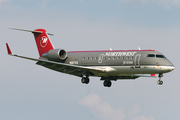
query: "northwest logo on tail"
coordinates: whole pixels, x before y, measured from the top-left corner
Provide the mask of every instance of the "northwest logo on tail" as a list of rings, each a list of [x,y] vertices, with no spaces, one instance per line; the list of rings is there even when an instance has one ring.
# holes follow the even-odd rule
[[[46,46],[48,42],[48,38],[45,36],[43,36],[40,41],[40,43],[41,47],[45,47]]]

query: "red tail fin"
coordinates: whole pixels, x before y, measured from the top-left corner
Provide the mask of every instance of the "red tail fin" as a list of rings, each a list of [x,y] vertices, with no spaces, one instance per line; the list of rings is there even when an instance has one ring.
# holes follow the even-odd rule
[[[49,50],[54,49],[54,48],[49,39],[46,33],[46,30],[42,29],[35,29],[37,30],[33,30],[35,31],[31,33],[35,34],[34,35],[37,47],[39,52],[39,56],[42,57],[42,54],[47,53]],[[38,32],[35,32],[36,31]]]

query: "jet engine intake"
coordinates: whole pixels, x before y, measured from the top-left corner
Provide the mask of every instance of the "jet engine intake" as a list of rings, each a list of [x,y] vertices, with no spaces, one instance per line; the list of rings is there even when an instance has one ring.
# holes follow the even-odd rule
[[[60,62],[64,61],[67,57],[67,52],[63,49],[55,49],[48,51],[48,52],[43,54],[42,57],[49,59],[48,60]]]

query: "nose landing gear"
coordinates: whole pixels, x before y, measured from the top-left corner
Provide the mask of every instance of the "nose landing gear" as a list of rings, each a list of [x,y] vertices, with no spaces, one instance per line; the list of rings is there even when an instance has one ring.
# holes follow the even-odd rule
[[[161,72],[158,77],[159,77],[159,80],[157,82],[158,85],[162,85],[163,83],[164,82],[160,79],[164,76],[163,75]]]

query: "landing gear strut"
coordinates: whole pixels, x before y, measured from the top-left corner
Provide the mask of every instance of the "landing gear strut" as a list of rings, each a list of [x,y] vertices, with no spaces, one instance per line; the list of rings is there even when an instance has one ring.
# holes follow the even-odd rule
[[[89,79],[88,77],[82,77],[81,82],[85,84],[88,84],[90,80]]]
[[[110,80],[105,80],[103,84],[105,87],[111,87],[112,84]]]
[[[161,72],[158,77],[159,77],[159,80],[157,82],[158,85],[162,85],[163,83],[164,82],[160,79],[164,76],[163,75]]]

